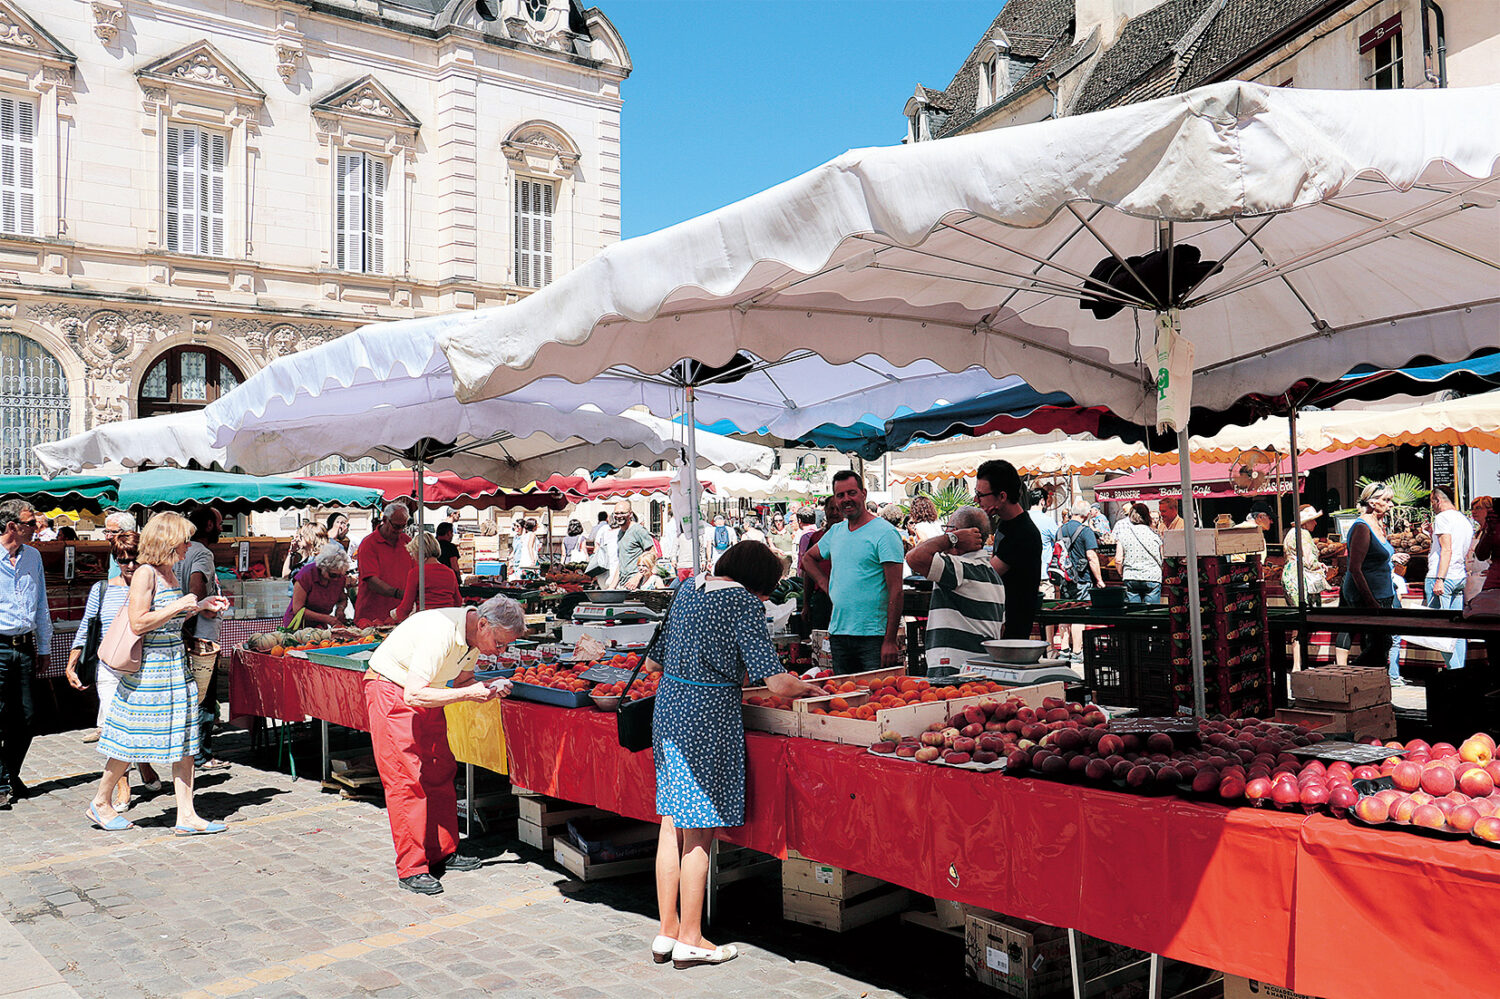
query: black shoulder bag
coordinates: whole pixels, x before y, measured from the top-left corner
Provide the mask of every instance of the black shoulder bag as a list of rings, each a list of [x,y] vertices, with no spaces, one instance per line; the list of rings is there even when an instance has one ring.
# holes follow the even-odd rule
[[[632,701],[627,696],[640,671],[656,652],[662,633],[668,622],[677,591],[674,591],[672,599],[668,605],[636,667],[633,671],[617,706],[617,719],[618,739],[620,746],[632,752],[637,752],[651,748],[653,743],[654,695]],[[678,586],[693,585],[691,578]]]
[[[109,586],[109,581],[105,580],[94,584],[99,589],[96,613],[84,621],[82,626],[85,630],[85,637],[80,657],[75,669],[79,682],[86,686],[94,686],[97,676],[98,652],[103,632],[101,617],[105,592],[103,588]]]

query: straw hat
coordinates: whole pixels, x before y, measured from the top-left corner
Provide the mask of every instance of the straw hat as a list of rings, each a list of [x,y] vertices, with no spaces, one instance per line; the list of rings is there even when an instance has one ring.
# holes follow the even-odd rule
[[[1323,512],[1310,505],[1303,504],[1299,509],[1298,520],[1299,524],[1305,524],[1311,521],[1315,521],[1323,516]]]

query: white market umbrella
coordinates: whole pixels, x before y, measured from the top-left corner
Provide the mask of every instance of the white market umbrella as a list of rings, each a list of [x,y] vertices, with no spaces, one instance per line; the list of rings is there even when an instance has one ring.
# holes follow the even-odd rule
[[[677,226],[615,245],[517,305],[450,318],[440,335],[461,399],[508,395],[547,375],[582,383],[623,362],[610,376],[697,386],[722,384],[724,374],[676,364],[684,357],[720,367],[734,360],[769,376],[796,405],[849,389],[826,365],[932,365],[950,372],[979,367],[997,378],[1020,371],[1038,391],[1064,391],[1080,405],[1103,405],[1142,424],[1157,423],[1157,320],[1195,346],[1195,357],[1174,362],[1169,401],[1223,409],[1248,393],[1277,394],[1301,378],[1333,379],[1358,362],[1397,368],[1418,353],[1452,361],[1493,345],[1500,318],[1495,171],[1500,152],[1500,89],[1319,92],[1233,82],[1108,111],[896,148],[855,151],[760,194]],[[1194,620],[1196,707],[1202,709],[1202,651]],[[1197,615],[1196,573],[1189,572],[1189,607]]]
[[[466,406],[456,399],[445,362],[432,337],[438,323],[412,321],[367,326],[325,344],[278,359],[209,406],[205,413],[213,443],[223,448],[228,461],[253,473],[267,474],[301,467],[330,456],[412,461],[417,467],[417,525],[423,529],[422,468],[431,466],[516,487],[554,473],[655,460],[688,452],[705,465],[769,475],[774,454],[770,448],[712,434],[684,445],[685,427],[645,412],[605,413],[590,407],[561,412],[543,403],[493,399]]]
[[[203,468],[226,467],[224,450],[213,446],[203,412],[199,410],[101,424],[88,431],[53,442],[37,445],[32,448],[46,475],[76,474],[86,469],[118,468],[133,469],[144,463],[160,466],[188,467],[191,462]]]
[[[1105,470],[1125,470],[1158,461],[1144,446],[1111,441],[1069,439],[1062,441],[1005,446],[1002,442],[990,447],[891,463],[890,479],[897,484],[973,477],[983,462],[996,459],[1009,461],[1021,475],[1085,474]]]

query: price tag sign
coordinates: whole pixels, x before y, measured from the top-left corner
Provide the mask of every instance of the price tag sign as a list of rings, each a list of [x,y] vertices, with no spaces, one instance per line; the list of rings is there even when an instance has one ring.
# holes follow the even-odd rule
[[[247,541],[241,541],[238,545],[238,572],[242,575],[249,571],[250,561],[250,543]]]
[[[602,683],[624,682],[629,680],[632,670],[602,665],[597,665],[578,673],[581,679]]]
[[[67,545],[64,550],[64,579],[70,581],[75,578],[76,550],[73,545]]]

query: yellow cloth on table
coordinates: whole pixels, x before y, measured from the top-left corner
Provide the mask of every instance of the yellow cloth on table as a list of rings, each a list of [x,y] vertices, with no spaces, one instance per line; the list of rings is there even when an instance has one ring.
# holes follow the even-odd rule
[[[501,718],[501,698],[482,703],[464,702],[450,704],[445,707],[450,747],[457,761],[478,766],[502,775],[508,773],[508,760]]]

